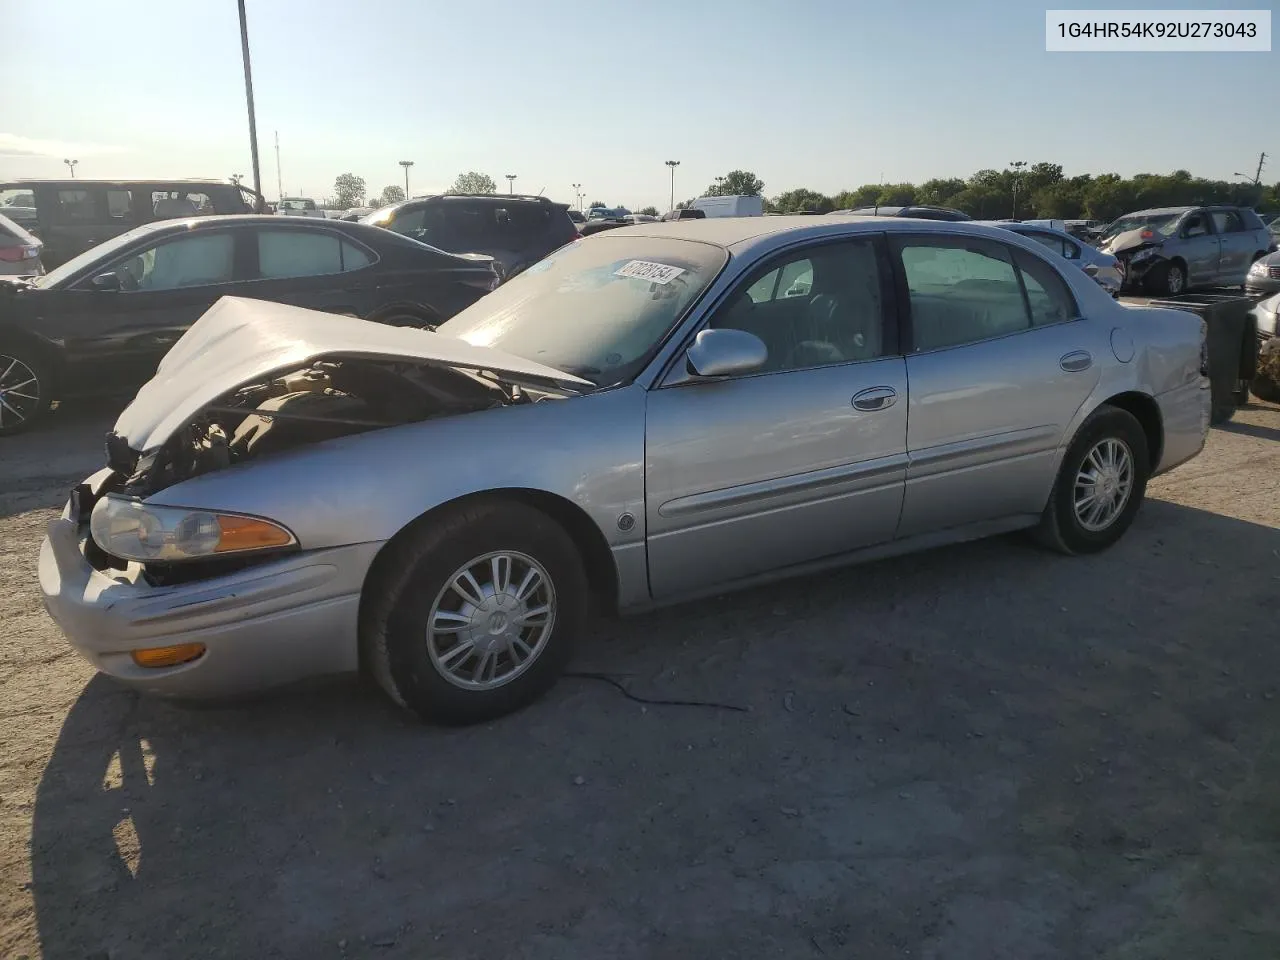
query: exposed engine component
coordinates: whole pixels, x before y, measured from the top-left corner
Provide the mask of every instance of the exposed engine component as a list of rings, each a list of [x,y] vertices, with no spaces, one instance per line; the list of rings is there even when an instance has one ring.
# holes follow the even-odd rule
[[[193,422],[173,435],[160,449],[141,457],[114,435],[108,436],[108,456],[112,468],[127,478],[123,492],[143,497],[185,479],[300,446],[405,423],[552,398],[561,395],[507,385],[483,373],[410,362],[383,362],[355,359],[328,359],[258,383],[247,384],[207,405]]]

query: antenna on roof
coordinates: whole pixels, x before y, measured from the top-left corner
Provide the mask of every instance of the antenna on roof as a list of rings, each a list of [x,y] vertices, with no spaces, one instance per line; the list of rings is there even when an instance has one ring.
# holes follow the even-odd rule
[[[537,195],[537,196],[541,197],[544,192],[546,188],[544,187],[540,189]]]

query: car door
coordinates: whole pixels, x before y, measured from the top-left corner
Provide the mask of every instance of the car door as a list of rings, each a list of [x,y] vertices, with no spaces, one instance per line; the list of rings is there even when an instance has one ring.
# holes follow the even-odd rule
[[[363,316],[369,312],[377,294],[377,281],[369,267],[377,260],[373,251],[333,230],[287,225],[246,230],[256,281],[249,283],[246,295],[312,309]]]
[[[244,231],[229,227],[165,233],[159,238],[143,241],[112,260],[49,303],[43,329],[47,336],[63,340],[66,358],[73,375],[88,378],[82,385],[92,391],[138,385],[150,378],[163,355],[199,317],[223,295],[244,295],[242,258],[236,241]],[[93,278],[113,274],[120,289],[102,289]]]
[[[1239,213],[1231,209],[1211,210],[1210,217],[1220,242],[1220,257],[1217,278],[1219,282],[1232,285],[1243,283],[1250,267],[1255,247],[1252,237]]]
[[[1179,240],[1173,253],[1182,256],[1188,267],[1188,286],[1215,282],[1219,278],[1222,242],[1215,232],[1211,217],[1207,210],[1194,210],[1185,215],[1179,227]]]
[[[1076,301],[1058,268],[1037,254],[994,240],[935,234],[898,236],[892,244],[909,336],[906,363],[909,391],[907,449],[909,458],[899,537],[910,537],[968,525],[1038,515],[1045,503],[1054,478],[1057,451],[1069,423],[1098,382],[1103,355],[1111,353],[1107,336],[1079,316]]]
[[[883,238],[866,237],[792,248],[753,269],[711,313],[707,327],[742,329],[761,337],[769,352],[764,368],[749,374],[706,382],[689,377],[682,360],[648,397],[646,433],[646,507],[650,585],[654,598],[665,598],[890,540],[897,523],[905,471],[907,381],[893,326],[892,293]]]

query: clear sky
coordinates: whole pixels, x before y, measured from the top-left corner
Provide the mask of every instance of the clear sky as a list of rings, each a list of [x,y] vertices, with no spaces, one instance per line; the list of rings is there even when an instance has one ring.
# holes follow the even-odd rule
[[[285,194],[329,196],[336,174],[354,172],[374,191],[404,180],[397,160],[412,160],[411,193],[444,189],[463,170],[518,175],[516,189],[573,202],[571,183],[581,182],[590,200],[667,209],[669,182],[665,159],[677,159],[676,199],[697,195],[717,175],[741,166],[763,178],[768,196],[800,185],[830,193],[862,184],[957,176],[1019,160],[1061,162],[1068,173],[1189,171],[1222,179],[1253,168],[1262,149],[1274,156],[1263,179],[1280,179],[1280,54],[1045,53],[1044,8],[1103,6],[1016,0],[652,0],[486,0],[481,4],[419,0],[247,0],[264,193],[277,197],[274,134],[279,131]],[[64,157],[76,157],[80,177],[227,177],[251,172],[236,0],[0,0],[11,33],[0,66],[0,178],[65,176]],[[1272,2],[1164,3],[1123,7],[1267,8]]]

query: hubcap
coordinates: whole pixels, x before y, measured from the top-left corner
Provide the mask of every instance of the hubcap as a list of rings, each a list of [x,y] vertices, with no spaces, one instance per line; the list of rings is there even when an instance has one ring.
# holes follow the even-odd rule
[[[427,632],[428,649],[434,668],[449,682],[468,690],[487,690],[506,684],[527,670],[542,652],[555,624],[556,602],[554,587],[545,569],[533,559],[519,552],[501,551],[477,557],[454,572],[431,606]]]
[[[1181,270],[1175,266],[1170,268],[1168,276],[1168,284],[1171,293],[1180,293],[1184,285],[1184,278]]]
[[[33,370],[20,359],[0,354],[0,428],[18,426],[29,418],[36,410],[40,400],[40,384]]]
[[[1074,492],[1074,507],[1076,516],[1082,527],[1090,532],[1099,532],[1109,527],[1123,511],[1132,493],[1134,477],[1133,457],[1129,447],[1118,438],[1107,438],[1095,445],[1085,457],[1078,471]]]

